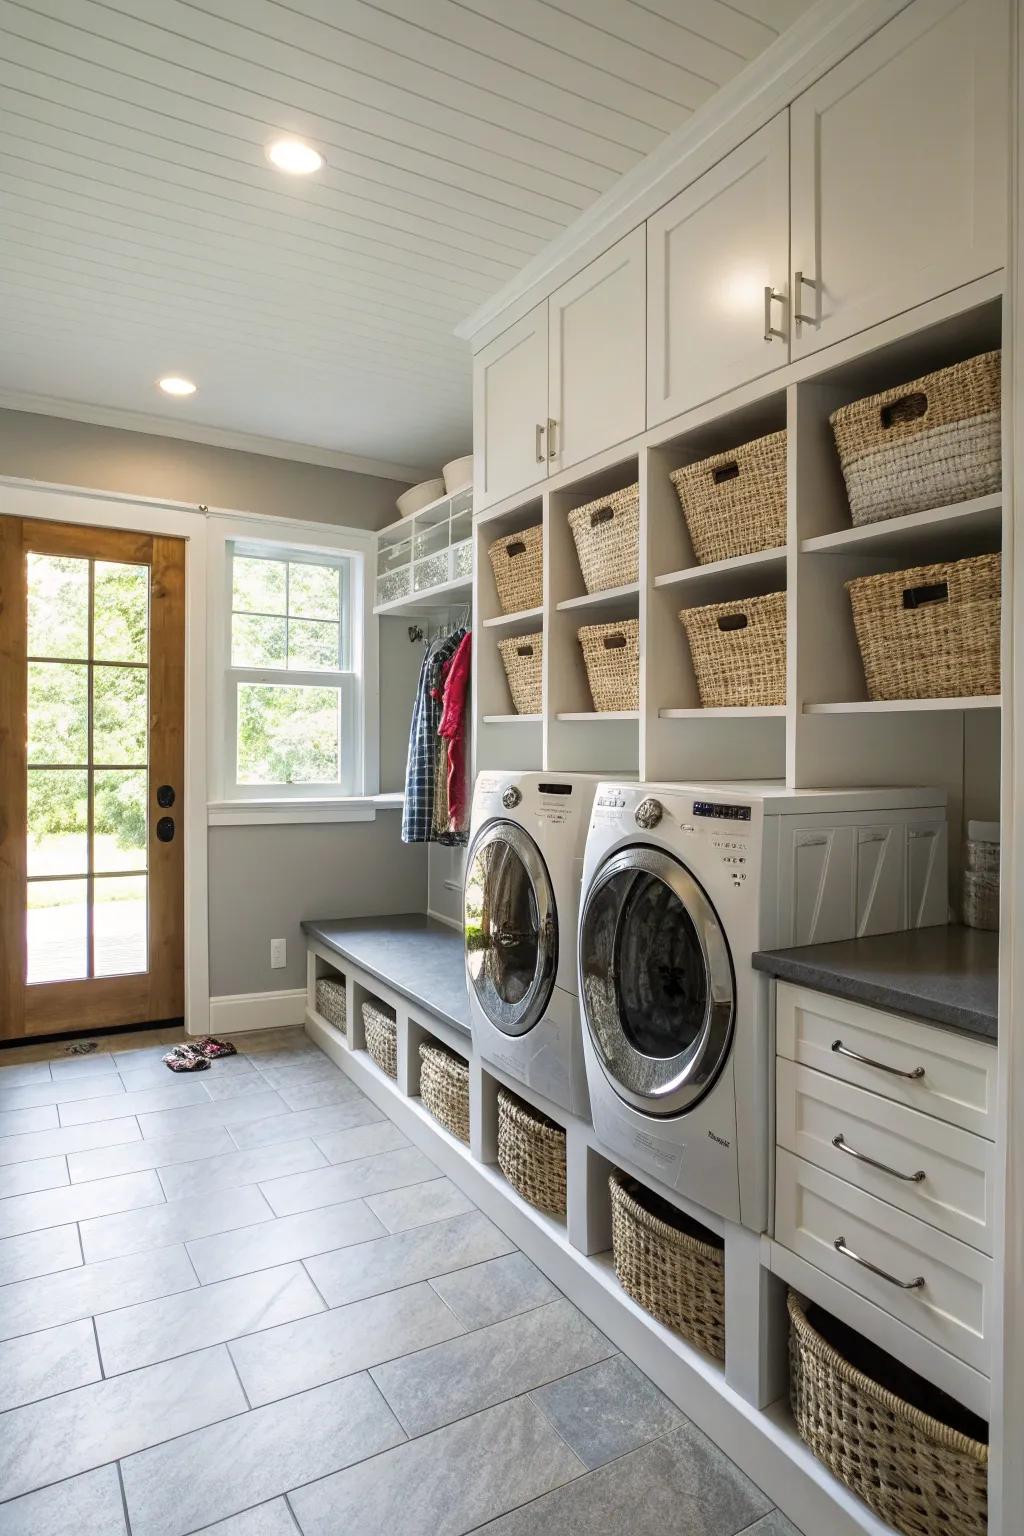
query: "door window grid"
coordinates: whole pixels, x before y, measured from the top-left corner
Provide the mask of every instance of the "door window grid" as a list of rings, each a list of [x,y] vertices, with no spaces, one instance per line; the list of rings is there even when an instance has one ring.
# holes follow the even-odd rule
[[[59,559],[63,567],[79,565],[87,567],[87,655],[67,657],[29,653],[26,658],[27,667],[75,666],[87,668],[85,762],[28,762],[28,785],[32,784],[32,775],[65,772],[86,774],[85,871],[28,874],[27,910],[33,910],[33,887],[85,887],[84,964],[69,971],[66,967],[34,963],[29,944],[27,986],[57,980],[95,979],[98,975],[137,974],[148,969],[148,867],[149,712],[148,705],[150,615],[148,567],[139,567],[147,572],[145,607],[145,662],[96,658],[96,567],[110,568],[111,563],[90,558],[29,556],[29,560]],[[144,762],[94,762],[95,720],[95,681],[97,667],[146,674]],[[114,772],[139,774],[145,780],[143,849],[141,867],[96,870],[96,776]],[[136,951],[141,937],[141,952],[130,965],[97,966],[96,925],[97,882],[122,882],[122,891],[128,881],[143,882],[143,925],[141,935],[136,935]],[[33,619],[31,588],[28,601],[29,634]],[[114,884],[106,884],[101,890],[115,890]]]

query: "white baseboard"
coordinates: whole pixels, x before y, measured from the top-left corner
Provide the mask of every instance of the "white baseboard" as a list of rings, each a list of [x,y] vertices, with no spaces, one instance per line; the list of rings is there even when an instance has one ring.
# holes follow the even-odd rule
[[[288,990],[210,997],[210,1032],[215,1035],[301,1025],[304,1021],[306,1001],[306,988]]]

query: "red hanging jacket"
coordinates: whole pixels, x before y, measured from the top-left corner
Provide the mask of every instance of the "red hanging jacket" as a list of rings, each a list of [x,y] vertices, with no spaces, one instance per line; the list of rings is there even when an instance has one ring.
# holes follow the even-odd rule
[[[466,632],[451,662],[445,679],[443,704],[439,735],[448,741],[448,793],[451,831],[465,830],[468,808],[468,787],[466,769],[466,753],[468,730],[466,705],[471,669],[472,633]]]

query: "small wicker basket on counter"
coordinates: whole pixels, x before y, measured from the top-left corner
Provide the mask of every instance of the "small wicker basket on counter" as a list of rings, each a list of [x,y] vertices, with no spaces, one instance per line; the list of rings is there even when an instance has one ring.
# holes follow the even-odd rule
[[[397,1079],[397,1028],[393,1011],[384,1003],[375,1000],[362,1002],[362,1014],[367,1052],[379,1068],[393,1079]]]
[[[538,525],[500,538],[489,546],[488,552],[494,576],[496,591],[503,614],[517,613],[541,606],[543,599],[543,554],[542,527]]]
[[[423,1105],[446,1130],[464,1142],[469,1142],[469,1064],[454,1052],[435,1041],[425,1041],[419,1045],[420,1065],[420,1094]]]
[[[612,1210],[613,1253],[616,1273],[623,1289],[649,1313],[719,1360],[725,1358],[724,1277],[724,1248],[720,1241],[639,1183],[616,1170],[609,1176]]]
[[[787,437],[785,429],[677,469],[669,476],[677,494],[697,561],[702,564],[780,547],[786,543],[786,471]]]
[[[789,1292],[791,1404],[799,1435],[819,1459],[902,1536],[983,1536],[987,1528],[987,1445],[970,1432],[984,1433],[984,1426],[932,1387],[814,1308],[809,1311],[795,1293]],[[863,1349],[871,1374],[856,1367],[847,1356]],[[877,1380],[875,1376],[890,1376],[898,1390]],[[942,1413],[961,1428],[933,1414]]]
[[[689,644],[702,707],[774,707],[786,704],[786,592],[686,609],[678,614]]]
[[[864,666],[869,699],[876,700],[976,696],[998,694],[1000,687],[1001,556],[992,554],[856,578],[847,582],[857,640]]]
[[[639,707],[639,620],[626,620],[581,627],[578,632],[595,711],[602,712],[636,711]]]
[[[566,1135],[563,1128],[503,1088],[498,1089],[498,1164],[506,1179],[526,1201],[540,1209],[563,1217],[566,1212]]]
[[[521,715],[540,714],[542,706],[542,684],[543,638],[542,632],[499,640],[498,647],[507,679],[514,710]]]
[[[344,979],[336,977],[322,977],[317,979],[315,989],[316,1012],[328,1022],[344,1032],[347,1022],[347,1007],[346,984]]]
[[[639,484],[634,484],[612,494],[589,502],[571,511],[568,519],[575,543],[586,592],[593,593],[638,582],[639,573]]]
[[[853,525],[860,525],[967,500],[997,491],[1001,486],[1000,353],[993,350],[838,409],[830,418],[845,480]]]

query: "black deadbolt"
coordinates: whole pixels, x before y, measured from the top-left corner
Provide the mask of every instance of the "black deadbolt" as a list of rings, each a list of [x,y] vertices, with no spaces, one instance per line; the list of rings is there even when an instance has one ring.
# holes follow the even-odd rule
[[[156,794],[157,803],[162,808],[169,808],[173,806],[175,802],[175,792],[173,787],[168,784],[164,784],[158,787]]]
[[[175,823],[172,817],[166,816],[159,819],[156,825],[156,835],[158,840],[165,843],[172,842],[175,832]]]

